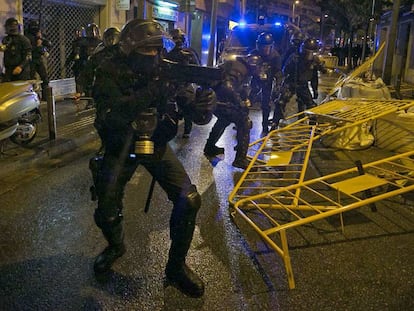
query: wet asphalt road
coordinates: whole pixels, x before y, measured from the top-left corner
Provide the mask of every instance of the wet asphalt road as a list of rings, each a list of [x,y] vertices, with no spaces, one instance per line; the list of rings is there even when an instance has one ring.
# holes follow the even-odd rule
[[[189,142],[176,137],[170,144],[184,164],[202,196],[203,203],[197,221],[197,227],[187,262],[206,282],[206,294],[200,299],[187,298],[174,288],[164,286],[164,270],[169,245],[168,224],[171,206],[162,190],[156,186],[149,212],[144,214],[144,203],[151,178],[145,170],[139,169],[127,187],[124,204],[127,253],[115,263],[113,275],[107,284],[98,284],[93,275],[92,266],[94,258],[106,245],[93,220],[93,213],[96,203],[90,201],[89,188],[91,179],[88,167],[89,153],[58,165],[45,165],[29,178],[16,178],[20,184],[1,194],[0,223],[0,310],[263,310],[414,310],[413,288],[414,222],[413,203],[394,198],[378,205],[379,212],[373,213],[366,207],[346,215],[346,232],[342,235],[338,219],[328,219],[324,225],[314,224],[293,232],[290,236],[292,264],[296,281],[296,289],[289,290],[283,264],[280,258],[239,219],[233,221],[229,214],[227,198],[242,172],[231,166],[234,156],[234,131],[229,127],[218,145],[227,147],[225,157],[213,165],[202,155],[202,150],[211,125],[203,127],[195,126]],[[322,172],[339,162],[331,151],[322,148],[315,150],[315,165]],[[251,111],[254,122],[251,138],[260,136],[257,112]]]

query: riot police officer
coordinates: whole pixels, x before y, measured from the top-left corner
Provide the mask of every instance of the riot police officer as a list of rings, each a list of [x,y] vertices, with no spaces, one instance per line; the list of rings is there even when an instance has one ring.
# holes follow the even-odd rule
[[[102,135],[106,149],[101,163],[98,159],[98,170],[93,172],[98,200],[98,205],[94,214],[95,223],[102,231],[108,245],[96,259],[94,265],[94,271],[97,276],[107,275],[116,259],[125,253],[123,226],[123,208],[122,201],[125,187],[139,165],[143,165],[167,194],[173,205],[170,221],[170,232],[171,244],[165,273],[168,281],[186,294],[195,297],[200,297],[204,291],[203,281],[187,266],[185,261],[192,239],[195,226],[196,216],[201,204],[201,198],[181,163],[166,142],[176,136],[178,122],[175,106],[169,104],[169,97],[174,96],[169,88],[168,81],[164,80],[158,64],[162,61],[162,52],[171,50],[174,44],[169,35],[164,33],[160,24],[151,20],[133,19],[122,28],[117,52],[110,58],[104,60],[96,70],[96,77],[93,89],[93,96],[96,102],[96,117],[103,128]],[[194,116],[193,120],[205,124],[210,121],[215,100],[214,92],[208,89],[203,89],[194,94],[193,100],[186,102],[191,104],[194,112],[204,113],[199,118]]]
[[[75,79],[76,82],[77,80],[81,70],[80,52],[80,48],[81,44],[83,41],[86,34],[85,28],[82,26],[79,27],[74,30],[74,39],[72,42],[72,49],[65,63],[66,66],[71,66]]]
[[[4,56],[3,60],[5,69],[5,73],[3,79],[4,82],[22,80],[30,80],[30,70],[31,52],[32,48],[29,39],[20,33],[20,26],[17,19],[12,17],[7,19],[5,23],[6,36],[2,39],[2,46],[1,50],[4,51]]]
[[[296,31],[290,36],[289,46],[288,48],[283,55],[282,62],[282,69],[290,55],[294,53],[298,53],[300,45],[301,45],[305,38],[302,32],[298,31]]]
[[[261,90],[262,129],[263,133],[267,134],[269,130],[269,116],[271,108],[272,98],[271,99],[272,89],[281,81],[281,57],[274,46],[274,40],[272,34],[268,32],[262,32],[258,37],[256,41],[256,49],[250,52],[247,59],[249,64],[252,69],[252,88],[256,87],[257,89]]]
[[[166,58],[181,64],[189,65],[187,64],[201,65],[199,57],[196,51],[190,47],[189,48],[184,31],[179,28],[171,30],[170,34],[175,43],[175,47],[166,55]],[[191,111],[183,110],[179,112],[182,114],[184,121],[184,132],[182,136],[184,138],[189,138],[192,128]],[[191,88],[194,86],[184,83],[179,86],[180,90],[177,93],[186,92],[186,88]],[[176,100],[180,101],[180,100],[184,99],[178,94]],[[186,107],[186,105],[182,105],[178,102],[178,107]]]
[[[318,71],[325,72],[326,70],[316,54],[318,50],[318,45],[316,40],[308,37],[300,46],[298,53],[291,54],[287,60],[285,65],[282,70],[284,79],[279,99],[282,106],[285,106],[290,100],[293,95],[297,96],[298,111],[300,112],[313,107],[317,105],[314,101],[318,96]],[[275,116],[273,121],[274,125],[271,127],[276,127],[282,116]],[[308,82],[310,82],[313,93],[312,95],[310,91]]]
[[[41,84],[42,90],[42,99],[45,100],[46,96],[46,89],[49,84],[49,77],[47,67],[47,58],[49,54],[48,50],[50,49],[51,45],[49,41],[45,37],[44,39],[38,20],[30,20],[25,36],[30,40],[32,47],[32,59],[30,65],[30,72],[31,79],[36,79],[36,74],[38,74],[42,82]]]
[[[241,59],[226,61],[220,65],[224,73],[224,78],[222,82],[213,87],[217,97],[217,107],[214,112],[217,119],[210,133],[204,148],[204,153],[206,157],[211,158],[224,153],[224,148],[217,147],[216,144],[228,126],[233,122],[237,132],[236,136],[237,144],[235,148],[236,152],[235,158],[232,164],[235,167],[246,169],[249,163],[246,157],[250,139],[250,131],[252,127],[252,123],[249,117],[249,108],[250,102],[248,98],[250,91],[249,87],[250,73],[248,64]]]
[[[77,96],[80,96],[83,92],[86,94],[91,95],[92,91],[92,88],[95,76],[95,70],[98,66],[104,59],[112,57],[117,50],[116,44],[118,44],[120,35],[120,30],[116,27],[110,27],[104,30],[102,42],[97,45],[95,49],[89,57],[87,61],[83,66],[80,71],[79,75],[78,80],[79,87]]]
[[[94,52],[96,48],[102,41],[100,35],[100,29],[95,23],[91,23],[86,26],[85,31],[85,36],[80,39],[77,44],[78,44],[77,49],[79,53],[78,56],[77,63],[79,74],[83,70],[89,58]],[[85,93],[86,96],[91,96],[89,89],[83,90],[82,85],[79,80],[79,75],[77,77],[75,74],[75,80],[77,87],[77,93]]]

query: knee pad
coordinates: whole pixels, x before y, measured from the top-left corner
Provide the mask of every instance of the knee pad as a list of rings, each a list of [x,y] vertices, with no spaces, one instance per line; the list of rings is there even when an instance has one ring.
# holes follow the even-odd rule
[[[175,205],[170,219],[170,238],[173,240],[179,240],[187,238],[191,238],[195,227],[195,222],[197,213],[201,205],[201,197],[196,190],[194,185],[192,191],[188,193],[185,197],[181,197],[181,204]]]

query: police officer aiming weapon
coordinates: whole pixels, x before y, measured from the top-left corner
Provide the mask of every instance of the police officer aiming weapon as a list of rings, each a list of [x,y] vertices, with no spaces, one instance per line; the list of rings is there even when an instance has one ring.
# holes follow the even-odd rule
[[[106,280],[114,262],[125,253],[123,222],[123,206],[122,202],[125,187],[139,165],[143,165],[166,193],[173,205],[170,221],[170,235],[171,243],[165,272],[168,283],[174,286],[187,295],[200,298],[204,292],[204,284],[201,278],[187,266],[185,260],[192,240],[197,212],[201,205],[201,197],[181,163],[168,145],[168,141],[176,136],[178,119],[175,109],[169,104],[169,100],[174,94],[168,79],[183,78],[182,74],[168,76],[167,72],[176,65],[162,62],[162,52],[173,48],[173,43],[169,36],[164,33],[160,24],[151,20],[135,19],[128,22],[121,31],[118,51],[111,58],[104,60],[96,70],[96,77],[93,89],[93,96],[96,103],[96,126],[100,127],[100,135],[105,147],[103,158],[98,161],[92,160],[98,170],[93,172],[98,203],[94,215],[95,223],[102,231],[108,245],[95,259],[94,268],[96,277],[101,280]],[[186,102],[193,110],[195,123],[206,124],[210,121],[215,104],[215,94],[210,88],[204,87],[189,95]]]

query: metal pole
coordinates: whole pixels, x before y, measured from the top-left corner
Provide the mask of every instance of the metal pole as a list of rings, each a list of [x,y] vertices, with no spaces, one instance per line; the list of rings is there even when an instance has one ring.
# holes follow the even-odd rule
[[[372,3],[371,13],[369,25],[368,34],[370,40],[369,41],[371,42],[368,42],[370,48],[373,54],[375,53],[375,32],[373,28],[374,24],[375,16],[374,17],[375,11],[375,0],[373,0]],[[373,34],[374,31],[374,36]]]
[[[213,66],[213,62],[215,58],[215,54],[216,36],[217,16],[217,14],[218,0],[213,0],[212,3],[212,8],[210,26],[210,40],[209,45],[208,56],[207,65],[209,66]]]
[[[323,34],[324,18],[324,14],[321,15],[320,30],[320,42],[323,43]]]
[[[296,23],[296,19],[295,15],[296,5],[300,3],[299,0],[294,0],[292,6],[292,23],[296,25],[300,24],[298,23]],[[300,19],[300,16],[299,17]]]
[[[241,0],[241,16],[244,21],[246,9],[246,1],[248,0]]]
[[[397,30],[398,18],[399,14],[400,0],[394,0],[393,5],[393,9],[391,23],[390,28],[388,34],[387,44],[386,55],[382,79],[388,85],[392,84],[391,83],[392,71],[392,67],[394,56],[396,42],[397,36]]]
[[[51,140],[55,140],[56,138],[56,115],[55,102],[52,90],[52,87],[48,86],[45,91],[46,95],[47,106],[48,118],[49,138]]]
[[[192,37],[191,20],[192,22],[191,15],[192,13],[190,12],[186,12],[185,15],[185,32],[187,36],[188,46],[191,46],[192,41]]]

